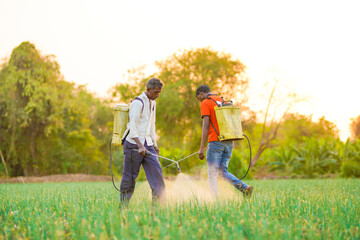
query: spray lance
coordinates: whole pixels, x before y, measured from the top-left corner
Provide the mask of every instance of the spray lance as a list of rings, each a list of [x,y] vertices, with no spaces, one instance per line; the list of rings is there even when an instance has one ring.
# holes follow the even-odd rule
[[[145,156],[149,156],[152,155],[157,157],[160,158],[173,162],[174,163],[165,167],[167,167],[172,165],[175,164],[177,165],[178,173],[182,173],[181,169],[180,168],[179,164],[178,162],[180,161],[176,161],[162,156],[154,154],[148,151],[145,151]],[[138,150],[136,149],[133,150],[138,152]],[[190,157],[189,155],[188,157]]]

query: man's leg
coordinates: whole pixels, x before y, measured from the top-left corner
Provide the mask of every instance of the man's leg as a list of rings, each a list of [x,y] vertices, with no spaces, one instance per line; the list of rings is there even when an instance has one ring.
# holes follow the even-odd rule
[[[145,157],[143,163],[144,170],[151,189],[152,189],[152,193],[153,203],[157,201],[161,203],[165,203],[165,185],[163,177],[162,172],[161,166],[157,157],[153,155],[150,155]],[[157,154],[156,153],[154,149],[153,146],[148,146],[146,142],[145,143],[145,147],[147,150],[153,154]]]
[[[208,147],[207,154],[206,159],[207,157],[208,171],[208,182],[210,190],[210,192],[213,197],[217,197],[219,196],[217,179],[219,172],[219,166],[221,158],[222,157],[224,148],[222,143],[217,141],[213,142],[209,142]]]
[[[223,154],[221,158],[220,167],[220,172],[223,178],[229,182],[235,187],[240,190],[240,191],[245,192],[248,187],[248,185],[239,179],[227,170],[231,158],[233,147],[233,142],[231,141],[228,141],[224,142],[224,147],[225,149]]]
[[[120,204],[124,204],[126,205],[132,196],[135,188],[136,179],[139,173],[140,168],[143,157],[137,152],[131,150],[137,149],[137,145],[136,144],[132,144],[127,141],[125,141],[123,146],[124,148],[124,156],[123,173],[120,188],[121,193],[120,194]]]

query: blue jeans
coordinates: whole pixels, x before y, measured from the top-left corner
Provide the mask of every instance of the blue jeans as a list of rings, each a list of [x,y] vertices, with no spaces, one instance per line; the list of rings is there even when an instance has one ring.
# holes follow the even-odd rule
[[[235,187],[241,191],[245,191],[248,185],[243,182],[236,177],[227,170],[228,168],[229,162],[231,158],[233,147],[233,141],[212,141],[214,142],[209,142],[208,147],[207,154],[206,159],[207,157],[208,171],[208,182],[210,189],[211,194],[216,197],[219,195],[218,190],[217,175],[221,174],[224,179],[230,183]]]

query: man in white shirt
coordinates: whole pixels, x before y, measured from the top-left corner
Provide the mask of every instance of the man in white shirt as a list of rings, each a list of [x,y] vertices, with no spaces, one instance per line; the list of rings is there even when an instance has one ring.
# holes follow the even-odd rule
[[[151,78],[146,85],[147,90],[137,97],[131,102],[129,112],[129,121],[127,127],[127,135],[123,144],[124,154],[124,163],[123,172],[120,189],[120,207],[127,204],[133,194],[135,187],[136,179],[139,173],[140,167],[142,164],[150,186],[152,190],[153,202],[159,201],[164,203],[165,199],[165,186],[161,166],[158,159],[155,155],[159,155],[159,149],[156,142],[155,128],[156,110],[156,103],[154,100],[159,97],[163,86],[163,84],[159,79]],[[147,152],[153,153],[148,155]]]

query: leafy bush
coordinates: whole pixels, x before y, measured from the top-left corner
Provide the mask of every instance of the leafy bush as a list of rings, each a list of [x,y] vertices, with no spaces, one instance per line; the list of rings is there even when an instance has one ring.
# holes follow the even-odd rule
[[[360,164],[358,162],[352,161],[346,161],[345,163],[344,161],[341,167],[341,175],[344,177],[360,177]]]
[[[293,172],[296,167],[296,159],[295,152],[292,148],[288,147],[283,147],[279,148],[275,148],[272,152],[271,158],[272,162],[270,164],[271,170],[280,170],[284,172],[289,173]]]
[[[0,165],[0,177],[2,177],[6,176],[6,174],[4,166],[1,164]]]
[[[302,143],[294,143],[272,149],[268,155],[270,159],[270,166],[272,170],[276,170],[280,172],[280,174],[294,175],[304,177],[310,177],[310,178],[332,174],[339,172],[339,168],[344,159],[343,154],[350,155],[350,152],[354,154],[352,150],[343,152],[344,144],[339,139],[333,138],[313,138],[303,138]]]

